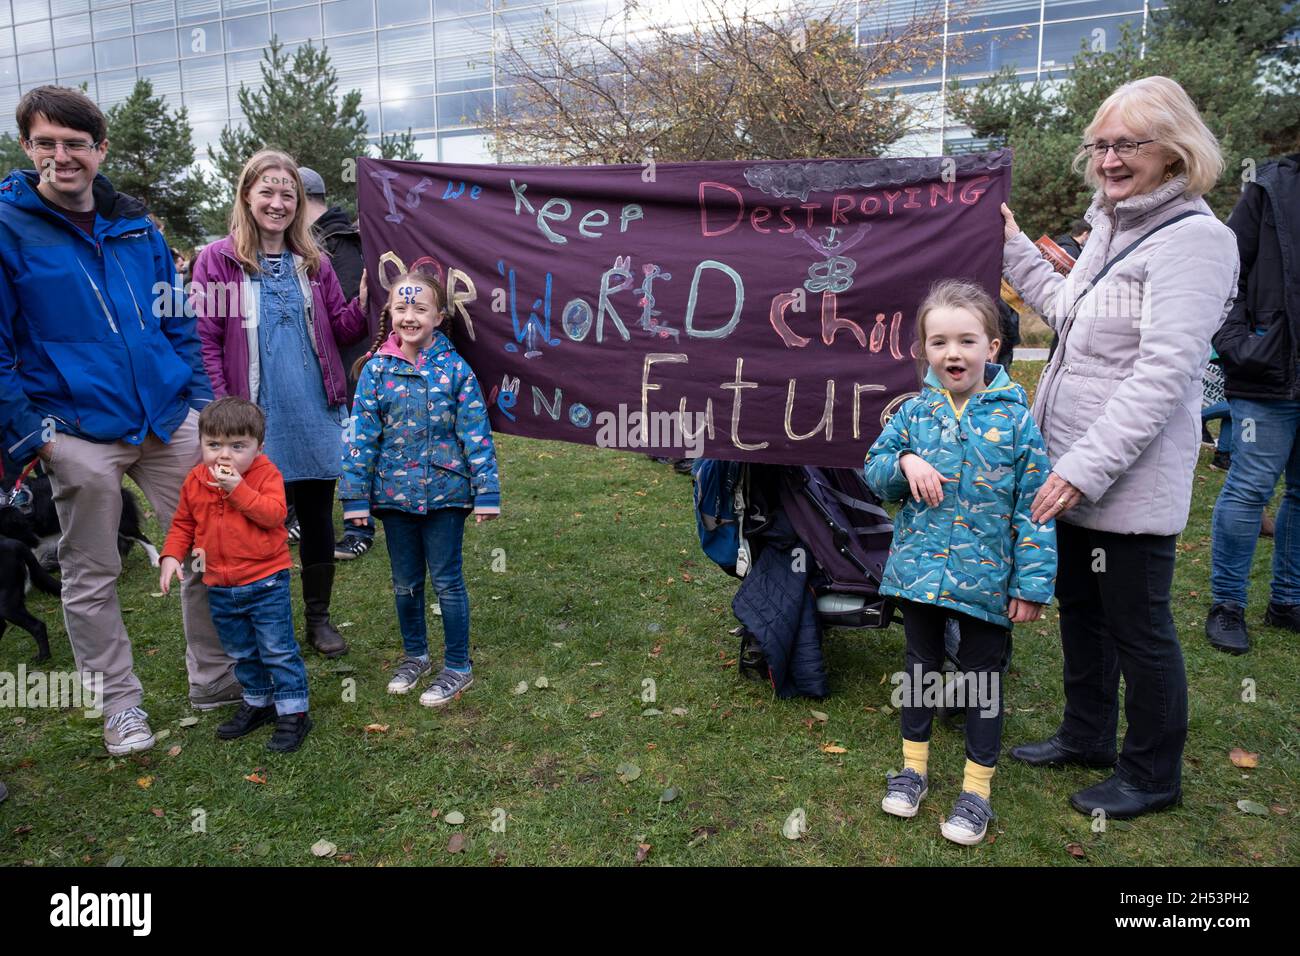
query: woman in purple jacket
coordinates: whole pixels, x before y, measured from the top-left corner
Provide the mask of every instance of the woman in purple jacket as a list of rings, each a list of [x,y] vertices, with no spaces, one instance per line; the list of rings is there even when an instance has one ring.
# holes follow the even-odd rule
[[[305,215],[306,197],[295,160],[285,153],[263,149],[250,159],[240,174],[229,236],[206,247],[196,261],[190,296],[196,313],[203,360],[216,396],[235,395],[258,403],[267,417],[265,452],[284,475],[287,500],[294,506],[301,528],[300,552],[307,635],[312,645],[328,658],[346,654],[347,644],[328,618],[334,573],[333,514],[334,487],[341,468],[343,423],[346,416],[347,385],[339,349],[362,338],[367,330],[365,277],[358,299],[347,304],[332,267],[315,242]]]

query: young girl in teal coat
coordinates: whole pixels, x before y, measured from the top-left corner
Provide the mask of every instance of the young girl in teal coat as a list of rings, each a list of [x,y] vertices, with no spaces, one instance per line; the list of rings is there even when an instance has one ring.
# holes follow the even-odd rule
[[[928,790],[928,749],[933,713],[942,683],[945,620],[959,620],[961,672],[958,686],[966,712],[966,764],[961,793],[941,830],[944,836],[964,845],[982,841],[991,818],[990,785],[1000,747],[1002,716],[1002,671],[1010,650],[1010,624],[1036,620],[1053,595],[1056,567],[1054,524],[1034,525],[1030,519],[1030,504],[1051,469],[1023,390],[992,359],[998,354],[998,313],[990,297],[974,283],[947,279],[933,288],[918,312],[918,335],[929,368],[921,395],[904,403],[869,450],[865,466],[866,482],[885,500],[903,499],[880,592],[900,599],[906,642],[905,668],[900,685],[904,770],[890,778],[882,809],[897,816],[913,817]]]

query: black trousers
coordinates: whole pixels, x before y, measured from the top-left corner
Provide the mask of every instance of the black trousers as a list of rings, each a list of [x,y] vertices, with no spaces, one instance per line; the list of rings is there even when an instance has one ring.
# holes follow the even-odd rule
[[[1188,723],[1187,683],[1183,658],[1172,615],[1170,598],[1176,554],[1176,536],[1134,535],[1089,530],[1057,520],[1058,576],[1056,585],[1064,659],[1065,711],[1059,734],[1067,744],[1078,749],[1111,751],[1115,743],[1118,719],[1118,686],[1121,673],[1125,681],[1125,711],[1128,724],[1116,773],[1141,789],[1161,790],[1180,785],[1182,758]]]
[[[304,568],[319,564],[334,564],[334,527],[333,520],[335,481],[326,479],[285,482],[287,503],[294,507],[300,525],[299,558]]]
[[[906,644],[902,702],[900,709],[902,736],[908,740],[922,742],[930,739],[934,711],[933,688],[942,686],[942,667],[945,649],[945,624],[949,617],[957,618],[960,630],[960,669],[957,678],[963,682],[958,703],[964,705],[965,714],[966,755],[970,760],[987,767],[995,766],[999,755],[1003,717],[1003,669],[1010,653],[1011,633],[1007,628],[941,607],[908,601],[900,601]]]

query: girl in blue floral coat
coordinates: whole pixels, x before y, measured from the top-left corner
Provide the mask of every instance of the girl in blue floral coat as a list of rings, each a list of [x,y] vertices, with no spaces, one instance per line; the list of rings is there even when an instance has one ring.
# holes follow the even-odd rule
[[[445,639],[444,666],[421,696],[421,705],[446,705],[473,682],[469,645],[469,602],[462,569],[463,527],[471,510],[479,523],[500,514],[497,460],[484,400],[474,373],[439,327],[446,318],[446,294],[438,279],[419,273],[406,273],[393,280],[374,351],[362,357],[351,428],[347,432],[340,492],[345,519],[361,525],[372,511],[383,523],[390,559],[398,620],[405,652],[387,688],[390,693],[405,694],[431,669],[423,595],[426,567],[438,594]]]
[[[865,467],[866,482],[885,500],[903,499],[880,592],[899,598],[906,640],[905,667],[895,699],[901,703],[904,770],[890,778],[881,808],[896,816],[913,817],[928,790],[929,741],[934,709],[943,699],[944,624],[949,617],[958,619],[961,637],[957,704],[965,707],[966,761],[962,790],[941,830],[944,836],[963,845],[981,842],[991,818],[990,785],[1000,748],[1002,717],[1002,671],[1010,651],[1010,624],[1036,620],[1053,595],[1056,567],[1054,523],[1035,525],[1030,519],[1030,506],[1050,467],[1038,428],[1030,414],[1025,393],[993,359],[998,354],[998,313],[990,297],[974,283],[948,279],[934,286],[918,312],[918,336],[929,368],[921,395],[904,403],[868,452]]]

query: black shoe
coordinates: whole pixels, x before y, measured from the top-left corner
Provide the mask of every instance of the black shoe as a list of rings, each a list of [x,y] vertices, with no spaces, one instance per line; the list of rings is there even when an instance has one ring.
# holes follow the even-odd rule
[[[1202,423],[1201,438],[1201,442],[1203,446],[1211,448],[1217,448],[1217,443],[1215,438],[1209,431],[1205,423]]]
[[[1268,624],[1290,630],[1294,632],[1300,632],[1300,605],[1283,605],[1270,602],[1266,610],[1265,619]]]
[[[217,728],[216,733],[219,739],[227,740],[234,739],[244,736],[275,718],[276,712],[274,706],[258,707],[251,706],[245,702],[241,702],[239,709],[231,719],[221,724]]]
[[[1045,741],[1020,745],[1011,749],[1010,754],[1012,758],[1032,766],[1047,767],[1062,767],[1068,765],[1077,765],[1095,768],[1109,768],[1114,766],[1117,761],[1117,755],[1114,751],[1104,752],[1084,752],[1073,749],[1062,742],[1057,734]]]
[[[307,713],[281,715],[277,720],[275,730],[266,747],[268,751],[286,753],[297,751],[302,745],[313,724]]]
[[[1231,455],[1229,452],[1222,452],[1216,451],[1210,465],[1212,469],[1226,472],[1230,469]]]
[[[334,555],[336,560],[352,560],[361,556],[369,551],[374,539],[356,534],[349,531],[335,545]]]
[[[1073,794],[1070,799],[1071,806],[1081,813],[1091,816],[1098,809],[1103,810],[1107,818],[1124,820],[1160,810],[1181,803],[1181,789],[1177,787],[1169,790],[1156,791],[1142,790],[1126,782],[1115,774],[1106,780]]]
[[[1244,608],[1238,604],[1224,603],[1213,605],[1208,615],[1205,627],[1207,639],[1212,647],[1225,652],[1239,655],[1247,653],[1250,648],[1250,641],[1245,622]]]
[[[291,504],[287,506],[287,511],[285,525],[290,543],[295,543],[299,542],[301,535],[300,523],[298,519],[294,505]]]

